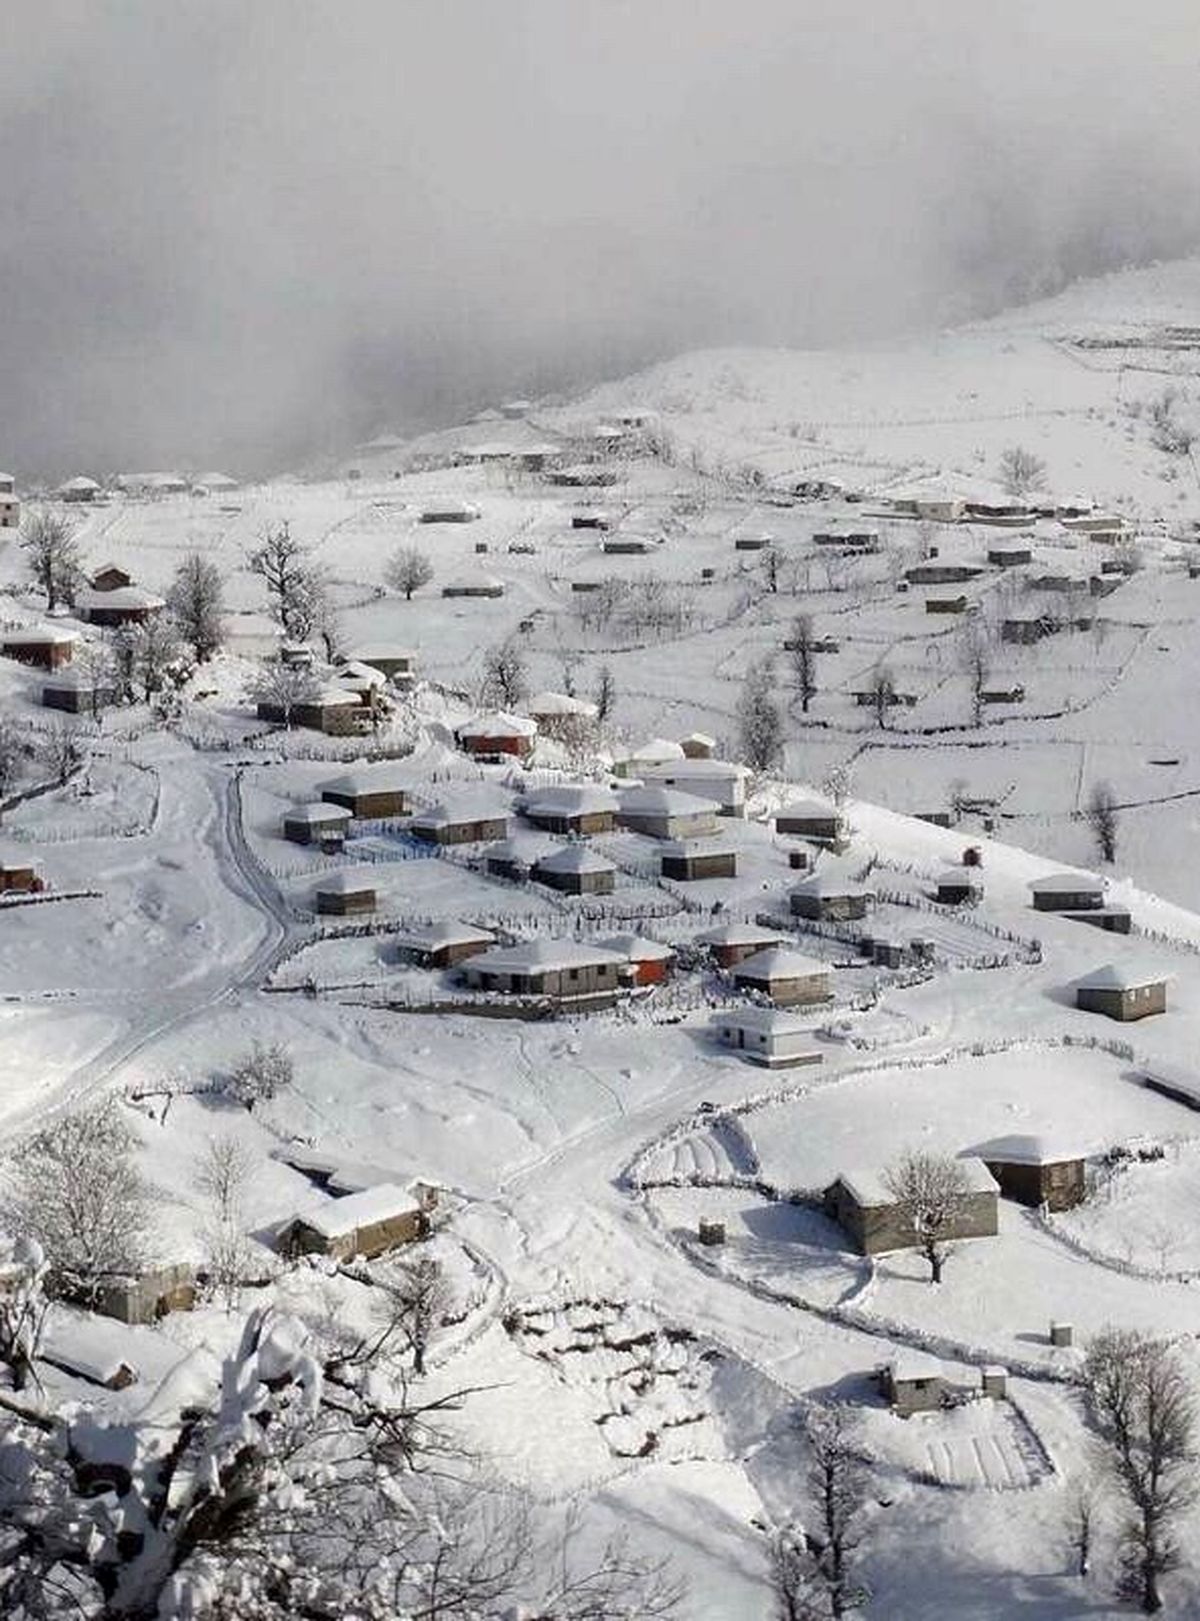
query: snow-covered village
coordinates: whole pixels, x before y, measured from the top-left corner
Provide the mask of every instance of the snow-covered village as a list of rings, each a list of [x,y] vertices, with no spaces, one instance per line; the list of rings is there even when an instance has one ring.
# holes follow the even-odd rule
[[[119,472],[98,450],[11,454],[1,434],[0,617],[0,1609],[5,1617],[149,1621],[825,1621],[1041,1621],[1200,1612],[1200,893],[1196,695],[1200,680],[1200,257],[1101,266],[959,320],[783,345],[697,344],[536,389],[527,370],[415,425],[399,411],[269,468],[215,433],[155,472]]]

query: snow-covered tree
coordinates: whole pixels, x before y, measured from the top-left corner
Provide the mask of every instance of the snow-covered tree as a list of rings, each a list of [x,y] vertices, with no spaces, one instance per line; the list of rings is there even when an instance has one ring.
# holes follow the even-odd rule
[[[36,584],[45,593],[48,611],[72,602],[83,573],[79,544],[70,523],[62,514],[43,508],[32,508],[26,514],[21,529],[20,543],[27,556],[28,566]]]
[[[87,759],[87,751],[81,730],[77,722],[64,719],[50,726],[42,735],[39,751],[41,759],[54,782],[63,785],[82,768]]]
[[[310,567],[308,549],[290,535],[290,525],[286,521],[273,528],[267,528],[260,535],[259,544],[247,557],[247,567],[264,581],[272,613],[288,635],[296,634],[291,627],[294,615],[303,609],[303,599]]]
[[[57,1117],[19,1145],[5,1167],[3,1203],[5,1222],[13,1233],[36,1241],[45,1255],[50,1293],[88,1300],[94,1298],[106,1277],[135,1271],[145,1255],[149,1220],[148,1190],[133,1160],[137,1140],[113,1098]]]
[[[616,703],[615,681],[610,667],[607,663],[601,666],[598,674],[595,701],[597,713],[597,720],[600,725],[605,725],[611,717]]]
[[[805,1429],[810,1451],[808,1487],[814,1510],[816,1568],[828,1592],[831,1615],[839,1619],[865,1602],[866,1591],[854,1577],[851,1559],[861,1537],[861,1522],[867,1495],[867,1476],[859,1456],[854,1417],[846,1406],[836,1404],[812,1408],[806,1416]]]
[[[155,616],[118,634],[127,640],[129,679],[136,692],[147,702],[164,690],[173,675],[182,674],[181,660],[181,645],[172,622],[164,617]]]
[[[771,662],[767,660],[753,666],[747,672],[737,706],[738,737],[741,758],[756,772],[765,772],[778,764],[782,757],[784,737],[783,720],[775,694],[775,683]]]
[[[925,1150],[907,1150],[884,1174],[884,1185],[895,1202],[899,1214],[913,1232],[918,1246],[930,1267],[930,1282],[940,1284],[948,1249],[947,1241],[959,1216],[962,1198],[969,1192],[969,1183],[963,1163],[951,1155]]]
[[[483,660],[483,673],[479,696],[480,705],[508,710],[515,708],[525,698],[528,688],[524,656],[512,637],[485,650]]]
[[[977,621],[971,621],[966,628],[960,648],[961,667],[968,683],[971,701],[972,722],[976,728],[981,727],[985,708],[984,695],[990,675],[991,663],[989,643],[985,628]]]
[[[811,617],[805,613],[794,619],[789,640],[789,650],[795,682],[800,697],[802,713],[808,714],[812,699],[817,693],[816,671],[817,655],[815,649],[816,638]]]
[[[1110,864],[1115,861],[1119,826],[1119,809],[1113,789],[1108,783],[1101,782],[1094,784],[1085,814],[1102,860]]]
[[[320,690],[320,683],[311,669],[298,666],[290,666],[279,660],[269,660],[256,672],[249,685],[248,694],[253,702],[266,706],[278,713],[280,722],[290,728],[294,711],[299,707],[316,699]]]
[[[182,560],[177,569],[167,595],[168,605],[181,639],[190,647],[197,662],[204,662],[220,649],[224,640],[224,601],[222,575],[217,565],[197,552],[191,552]]]
[[[228,1310],[234,1310],[249,1263],[249,1251],[245,1233],[244,1192],[255,1166],[251,1152],[235,1137],[228,1135],[209,1139],[194,1172],[194,1181],[205,1202],[203,1233],[208,1274]]]
[[[256,1040],[237,1061],[227,1077],[224,1092],[251,1112],[257,1103],[269,1101],[294,1082],[294,1062],[288,1049],[282,1043],[268,1043]]]
[[[386,563],[383,573],[384,582],[392,589],[403,594],[406,600],[411,600],[415,592],[432,581],[434,574],[434,569],[427,555],[415,546],[407,545],[396,549]]]
[[[0,800],[12,793],[24,771],[28,759],[32,751],[26,736],[13,720],[0,714]]]
[[[1090,1418],[1101,1440],[1109,1475],[1129,1514],[1121,1532],[1120,1595],[1138,1602],[1144,1613],[1153,1614],[1163,1609],[1162,1578],[1178,1565],[1180,1554],[1178,1535],[1182,1519],[1197,1500],[1197,1414],[1193,1392],[1178,1357],[1169,1344],[1135,1330],[1109,1328],[1097,1335],[1089,1346],[1083,1372]]]
[[[1045,487],[1047,469],[1044,461],[1023,447],[1013,445],[1001,454],[998,471],[999,481],[1007,494],[1014,500],[1023,500],[1031,494]]]
[[[20,1393],[28,1382],[39,1347],[48,1305],[45,1293],[47,1266],[44,1250],[37,1240],[27,1235],[13,1239],[0,1239],[0,1359],[9,1366],[13,1389]]]
[[[452,1297],[443,1269],[432,1256],[422,1255],[410,1263],[398,1266],[394,1277],[385,1279],[379,1315],[411,1355],[413,1372],[419,1376],[425,1374],[427,1351],[436,1332],[451,1309]]]

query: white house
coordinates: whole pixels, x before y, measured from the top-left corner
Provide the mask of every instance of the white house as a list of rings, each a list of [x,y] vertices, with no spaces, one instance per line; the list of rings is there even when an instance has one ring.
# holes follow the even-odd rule
[[[728,1010],[713,1016],[710,1026],[714,1038],[724,1045],[737,1051],[749,1060],[769,1068],[822,1063],[822,1055],[811,1047],[811,1028],[806,1020],[783,1009],[754,1007]]]
[[[681,761],[660,762],[644,767],[641,774],[647,785],[657,783],[715,802],[723,816],[744,816],[746,784],[752,773],[744,765],[712,758],[685,758]]]

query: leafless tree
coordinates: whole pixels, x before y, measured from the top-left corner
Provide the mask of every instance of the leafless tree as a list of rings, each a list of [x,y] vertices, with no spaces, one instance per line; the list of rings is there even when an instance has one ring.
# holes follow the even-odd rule
[[[27,738],[13,720],[6,716],[0,716],[0,800],[11,793],[19,781],[32,750]]]
[[[191,649],[197,662],[204,662],[221,649],[224,641],[224,601],[222,575],[217,565],[196,551],[184,557],[177,569],[167,595],[168,605],[180,637]]]
[[[844,808],[851,792],[853,775],[851,766],[847,764],[839,764],[830,768],[822,782],[822,791],[840,813]]]
[[[257,671],[249,687],[249,695],[252,701],[277,713],[281,724],[290,728],[294,712],[298,707],[314,701],[320,690],[320,684],[311,669],[288,665],[279,660],[270,660]]]
[[[33,1371],[48,1308],[44,1287],[47,1269],[44,1251],[37,1241],[28,1237],[0,1241],[0,1358],[10,1369],[13,1389],[19,1392],[25,1388]]]
[[[411,1355],[413,1372],[420,1377],[426,1370],[426,1358],[433,1337],[451,1309],[452,1295],[442,1268],[434,1257],[422,1254],[410,1263],[398,1265],[393,1276],[384,1280],[378,1313],[379,1320],[387,1326],[389,1340],[397,1339]]]
[[[999,481],[1006,492],[1014,500],[1023,500],[1031,494],[1046,487],[1046,463],[1024,447],[1014,446],[1005,450],[1000,457],[998,472]]]
[[[244,1144],[231,1135],[210,1138],[196,1166],[194,1181],[205,1202],[204,1238],[208,1271],[229,1312],[236,1307],[249,1262],[249,1251],[245,1235],[244,1190],[254,1168],[254,1158]]]
[[[294,1062],[287,1048],[282,1043],[266,1043],[255,1039],[250,1048],[237,1061],[227,1077],[224,1087],[225,1094],[243,1105],[250,1112],[258,1103],[270,1101],[294,1082]]]
[[[1095,1542],[1101,1499],[1096,1482],[1086,1477],[1076,1482],[1069,1495],[1066,1507],[1066,1531],[1077,1574],[1082,1580],[1090,1574],[1092,1553]]]
[[[1085,814],[1101,857],[1107,863],[1113,863],[1116,857],[1119,822],[1118,806],[1113,790],[1109,784],[1100,781],[1093,787]]]
[[[752,666],[747,672],[737,706],[737,718],[740,754],[754,772],[765,773],[780,762],[783,752],[783,720],[775,695],[775,684],[771,662],[767,660]]]
[[[817,692],[815,636],[810,615],[803,614],[794,619],[789,640],[789,648],[796,685],[800,696],[802,712],[808,714],[812,698]]]
[[[599,668],[595,699],[598,724],[605,725],[611,717],[616,703],[615,682],[611,668],[607,663]]]
[[[774,545],[768,545],[765,550],[763,560],[764,578],[767,590],[771,594],[777,594],[779,589],[779,557]]]
[[[882,729],[888,728],[891,708],[896,699],[896,690],[893,676],[887,668],[881,665],[876,667],[869,679],[868,689],[871,705],[877,725]]]
[[[72,603],[83,573],[81,556],[77,539],[69,522],[63,515],[43,508],[34,508],[27,512],[23,523],[20,544],[27,554],[28,564],[36,585],[45,593],[48,611],[60,605]]]
[[[914,1235],[918,1247],[930,1266],[930,1283],[940,1284],[948,1249],[947,1241],[959,1216],[962,1199],[969,1193],[969,1182],[962,1162],[949,1155],[911,1148],[884,1172],[884,1186],[893,1199],[901,1216]]]
[[[69,781],[83,766],[87,758],[87,752],[78,723],[64,719],[50,726],[42,736],[40,755],[53,780],[61,786]]]
[[[117,1102],[110,1100],[60,1116],[22,1143],[6,1166],[4,1214],[13,1232],[37,1241],[46,1257],[50,1293],[93,1300],[105,1277],[136,1270],[144,1255],[148,1228],[148,1190],[133,1161],[136,1137],[121,1116]]]
[[[141,623],[130,626],[125,634],[127,638],[129,679],[132,685],[147,703],[166,687],[173,674],[183,674],[180,663],[181,646],[171,620],[155,616]]]
[[[273,614],[288,635],[295,634],[291,628],[293,616],[300,606],[310,568],[308,549],[290,535],[290,525],[285,520],[275,528],[266,528],[260,536],[259,545],[246,557],[249,571],[263,579]]]
[[[511,637],[504,642],[486,649],[483,658],[483,673],[479,698],[482,706],[510,710],[514,708],[525,698],[528,689],[524,655]]]
[[[1121,1532],[1120,1595],[1137,1601],[1145,1614],[1162,1610],[1161,1579],[1179,1564],[1177,1534],[1180,1521],[1196,1500],[1196,1410],[1192,1390],[1174,1350],[1166,1343],[1133,1329],[1103,1330],[1090,1344],[1083,1371],[1090,1417],[1103,1445],[1109,1474],[1130,1514]]]
[[[334,663],[341,654],[342,632],[340,617],[334,603],[328,579],[322,571],[314,566],[308,566],[301,571],[293,584],[285,627],[287,633],[295,642],[306,643],[315,637],[321,641],[327,662]]]
[[[432,581],[434,577],[434,569],[426,554],[414,545],[400,546],[387,561],[383,573],[384,582],[392,589],[403,594],[406,600],[411,600],[415,592]]]
[[[861,1536],[861,1520],[866,1500],[867,1478],[857,1453],[854,1419],[845,1405],[816,1406],[806,1415],[805,1428],[812,1457],[807,1480],[819,1530],[815,1559],[818,1572],[827,1589],[832,1617],[841,1618],[866,1601],[866,1590],[853,1579],[852,1556]]]
[[[984,697],[990,674],[990,651],[987,635],[982,625],[977,621],[973,621],[966,627],[960,651],[961,667],[967,679],[971,698],[972,724],[977,728],[981,726],[985,709]]]
[[[774,1532],[770,1547],[770,1569],[776,1621],[833,1621],[829,1588],[823,1581],[802,1527],[790,1522]]]

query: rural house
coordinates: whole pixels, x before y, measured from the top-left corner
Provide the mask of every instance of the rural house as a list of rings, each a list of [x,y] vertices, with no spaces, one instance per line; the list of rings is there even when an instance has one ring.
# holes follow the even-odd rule
[[[558,848],[555,852],[539,859],[532,869],[532,876],[537,881],[562,892],[575,895],[594,894],[611,894],[614,888],[616,869],[614,863],[583,845],[569,844]]]
[[[774,814],[775,832],[782,836],[802,838],[810,842],[833,847],[841,846],[846,834],[845,817],[832,806],[816,800],[792,801]]]
[[[288,725],[335,736],[357,735],[370,727],[371,715],[369,707],[363,705],[358,694],[344,687],[329,685],[288,709],[267,699],[259,699],[255,705],[258,719],[277,725]]]
[[[598,709],[595,703],[563,693],[544,691],[537,694],[525,704],[525,712],[536,724],[539,730],[548,736],[569,741],[579,735],[580,728],[590,728],[598,719]]]
[[[672,948],[662,943],[645,937],[627,934],[605,939],[599,942],[603,947],[624,958],[630,964],[632,983],[636,986],[647,986],[664,982],[670,977],[676,957]]]
[[[413,816],[407,827],[408,834],[422,842],[440,845],[454,845],[506,839],[508,830],[508,816],[495,797],[465,794],[454,800],[438,803]]]
[[[460,524],[472,522],[481,518],[482,514],[479,507],[465,500],[451,499],[441,499],[431,503],[422,510],[419,521],[423,524]]]
[[[416,656],[411,650],[393,644],[383,643],[369,643],[355,646],[346,657],[348,663],[368,666],[392,681],[400,681],[410,678],[415,674]]]
[[[935,882],[935,899],[938,904],[953,907],[977,904],[983,895],[983,883],[976,868],[947,866],[937,876]]]
[[[784,943],[786,936],[780,931],[764,928],[752,923],[730,923],[697,935],[694,943],[709,949],[719,967],[727,970],[756,953]]]
[[[504,596],[505,588],[502,581],[491,575],[479,574],[448,581],[441,589],[441,596],[446,599],[461,598],[477,598],[496,599]]]
[[[543,997],[555,1002],[568,1002],[577,998],[597,998],[610,1002],[629,977],[627,961],[616,952],[589,943],[563,939],[539,939],[491,950],[471,960],[464,969],[465,983],[475,990],[516,996]]]
[[[614,761],[613,774],[622,778],[640,778],[652,766],[683,761],[686,757],[681,744],[663,738],[653,738],[639,746],[628,755]]]
[[[296,1260],[308,1255],[326,1256],[338,1261],[374,1258],[423,1237],[429,1230],[428,1209],[412,1191],[387,1182],[341,1198],[325,1200],[290,1218],[277,1233],[275,1247],[285,1259]]]
[[[648,785],[625,790],[620,794],[617,822],[635,832],[662,840],[677,840],[716,833],[720,811],[716,803],[669,787]]]
[[[748,768],[742,765],[713,758],[686,758],[681,761],[663,762],[645,765],[641,774],[647,786],[658,784],[716,803],[720,815],[727,817],[744,816],[746,783],[751,774]]]
[[[798,885],[790,892],[789,905],[793,916],[812,921],[850,921],[864,919],[874,899],[873,892],[860,884],[847,880],[815,876]]]
[[[919,1246],[919,1239],[901,1206],[886,1185],[885,1175],[877,1171],[841,1172],[824,1192],[825,1213],[838,1223],[860,1253],[871,1255]],[[960,1160],[967,1186],[955,1201],[954,1217],[943,1235],[949,1241],[997,1234],[999,1185],[984,1163],[977,1159]]]
[[[343,807],[322,803],[310,803],[290,808],[284,815],[282,825],[284,838],[296,844],[319,846],[323,851],[341,850],[353,816]]]
[[[76,593],[74,605],[76,615],[88,623],[111,628],[144,622],[160,614],[166,605],[164,598],[139,586],[127,585],[122,587],[98,589],[86,586]]]
[[[618,807],[617,797],[607,789],[590,785],[564,785],[534,791],[527,796],[521,808],[525,818],[535,826],[551,833],[577,835],[612,832]]]
[[[406,816],[410,809],[409,788],[400,779],[394,767],[362,767],[317,785],[323,802],[344,807],[357,819],[382,819]]]
[[[1044,1205],[1051,1211],[1062,1211],[1078,1205],[1086,1195],[1086,1165],[1085,1156],[1034,1134],[1012,1134],[993,1139],[970,1149],[969,1156],[983,1161],[998,1183],[1003,1196],[1034,1208]]]
[[[771,1069],[821,1063],[823,1057],[811,1047],[811,1026],[801,1017],[780,1008],[749,1007],[725,1010],[711,1018],[710,1029],[715,1039],[755,1063]]]
[[[1167,976],[1135,965],[1118,965],[1110,963],[1095,970],[1076,982],[1076,1004],[1079,1009],[1100,1014],[1122,1022],[1129,1022],[1167,1011]]]
[[[126,588],[133,584],[132,576],[121,566],[108,562],[96,569],[90,577],[89,582],[94,591],[105,593]]]
[[[734,981],[742,989],[755,991],[766,996],[779,1007],[823,1002],[832,999],[831,981],[833,970],[830,964],[781,946],[771,946],[740,960],[732,970]]]
[[[532,752],[537,732],[537,724],[531,719],[501,712],[479,716],[457,728],[455,735],[459,747],[474,758],[484,761],[501,762],[511,758],[526,759]]]
[[[323,878],[314,886],[313,895],[317,915],[348,916],[371,914],[377,909],[377,893],[373,878],[362,872],[338,871]]]
[[[87,476],[79,475],[58,486],[54,493],[61,501],[75,503],[92,503],[102,491],[99,483]]]
[[[737,852],[717,839],[694,839],[668,842],[663,846],[660,861],[660,873],[663,878],[686,882],[717,878],[734,878],[737,871]]]
[[[51,675],[41,686],[41,703],[43,707],[73,714],[95,715],[116,700],[116,688],[111,682],[99,676],[86,674],[77,668]]]
[[[399,936],[396,941],[397,952],[401,959],[427,969],[445,969],[486,951],[495,944],[495,936],[491,931],[453,922],[443,922],[415,928]]]
[[[78,637],[75,633],[48,626],[8,630],[0,633],[0,654],[29,666],[54,672],[72,661]]]
[[[1047,912],[1067,912],[1099,909],[1104,906],[1105,885],[1103,880],[1092,875],[1070,872],[1053,874],[1031,881],[1028,886],[1032,896],[1032,903],[1035,910]]]
[[[151,1265],[132,1275],[108,1279],[102,1284],[94,1306],[96,1312],[125,1324],[151,1325],[171,1312],[191,1310],[197,1302],[199,1282],[197,1266],[189,1262],[178,1262],[173,1264]]]

